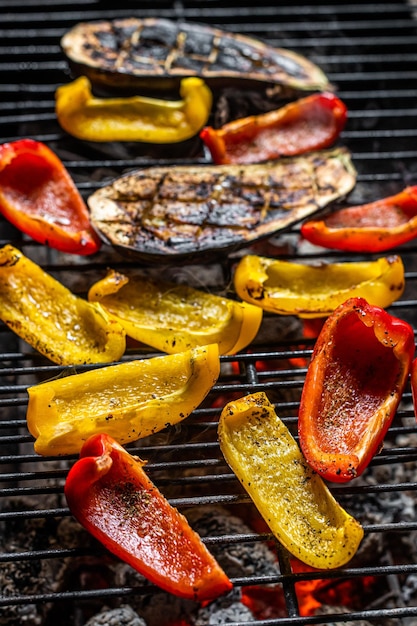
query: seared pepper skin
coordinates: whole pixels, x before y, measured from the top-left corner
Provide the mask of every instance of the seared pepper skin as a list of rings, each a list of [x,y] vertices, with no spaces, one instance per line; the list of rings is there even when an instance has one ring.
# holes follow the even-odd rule
[[[196,532],[191,529],[186,518],[171,506],[143,470],[144,461],[131,455],[107,434],[97,434],[88,439],[81,450],[80,458],[71,469],[65,482],[65,495],[72,514],[83,526],[110,551],[130,565],[150,581],[163,589],[180,597],[200,601],[212,600],[232,589],[232,583],[205,546]]]
[[[220,446],[226,460],[251,498],[274,535],[295,557],[312,567],[323,569],[331,569],[343,566],[355,555],[363,536],[363,530],[360,524],[338,504],[319,475],[310,468],[290,432],[276,414],[273,406],[262,391],[239,399],[226,405],[222,412],[219,423],[219,436]]]
[[[36,241],[62,252],[83,255],[95,254],[101,246],[101,240],[91,226],[87,207],[70,175],[59,158],[46,144],[30,139],[23,139],[0,145],[0,213],[16,227]]]
[[[381,447],[385,435],[394,417],[407,381],[415,348],[413,328],[406,322],[392,316],[382,308],[371,305],[362,298],[352,298],[339,306],[325,322],[316,342],[304,384],[299,408],[298,427],[300,446],[310,466],[325,479],[335,482],[346,482],[361,474]]]

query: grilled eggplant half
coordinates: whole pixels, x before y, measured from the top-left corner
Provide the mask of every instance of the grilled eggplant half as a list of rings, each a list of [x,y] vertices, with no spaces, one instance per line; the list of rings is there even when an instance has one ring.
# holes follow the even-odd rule
[[[108,21],[83,22],[76,25],[62,37],[61,46],[75,74],[83,74],[89,77],[93,84],[129,90],[166,89],[175,89],[182,78],[189,76],[201,76],[212,88],[230,86],[234,82],[240,86],[265,84],[281,86],[286,98],[292,92],[325,90],[330,88],[328,80],[320,68],[302,56],[292,51],[270,46],[257,39],[225,31],[197,23],[154,18],[127,18]]]
[[[148,263],[194,262],[219,257],[249,245],[260,239],[265,238],[311,215],[321,208],[347,195],[355,185],[356,174],[349,151],[344,147],[260,164],[240,165],[157,167],[144,168],[122,176],[93,193],[88,199],[91,222],[104,241],[124,253]]]

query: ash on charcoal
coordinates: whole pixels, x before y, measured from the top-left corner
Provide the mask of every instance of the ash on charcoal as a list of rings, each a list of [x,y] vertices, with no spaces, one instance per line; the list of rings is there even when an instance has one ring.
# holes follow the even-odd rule
[[[403,586],[403,590],[402,591],[404,600],[408,603],[414,604],[417,598],[417,574],[412,574],[407,577]]]
[[[243,542],[226,545],[222,543],[210,545],[210,550],[216,558],[229,577],[236,577],[256,575],[258,576],[279,575],[280,571],[276,555],[272,551],[265,542]],[[245,534],[253,532],[251,528],[245,524],[243,520],[221,507],[212,506],[188,511],[186,513],[187,518],[194,529],[202,537]]]
[[[192,617],[192,626],[204,626],[219,625],[231,623],[240,623],[253,622],[254,616],[250,610],[246,606],[241,603],[239,590],[234,590],[225,596],[220,598],[206,607],[200,608],[195,617]]]
[[[87,621],[85,626],[147,626],[144,620],[138,616],[138,615],[131,607],[126,605],[119,608],[104,611],[98,614]]]
[[[57,592],[62,578],[62,563],[57,559],[21,559],[3,563],[0,572],[0,586],[3,596],[11,598],[16,594],[29,596],[33,594],[49,592]],[[0,551],[11,554],[28,551],[57,548],[56,531],[57,522],[53,519],[26,519],[16,518],[11,520],[6,520],[2,526],[2,533],[0,537]],[[48,605],[28,604],[7,606],[2,609],[0,616],[0,626],[37,626],[44,623],[45,616],[48,611]]]
[[[61,519],[57,528],[57,538],[60,546],[63,546],[68,549],[75,548],[82,548],[91,546],[92,541],[92,537],[72,516],[68,516]]]
[[[188,600],[166,593],[165,592],[134,595],[129,599],[129,604],[134,611],[144,620],[147,626],[166,626],[176,622],[181,623],[182,619],[185,623],[191,623],[191,615],[197,611],[199,605],[195,602]],[[116,563],[114,569],[114,584],[119,587],[139,587],[143,589],[146,584],[146,580],[136,571],[126,564],[122,563]]]
[[[322,605],[315,613],[315,615],[323,615],[340,614],[349,613],[349,609],[344,607],[338,607]],[[372,624],[365,620],[355,621],[348,621],[338,622],[327,621],[317,625],[318,626],[337,626],[341,624],[341,622],[345,626],[372,626]],[[384,622],[384,626],[390,626],[390,624]]]
[[[352,495],[337,494],[338,501],[355,517],[363,524],[388,524],[414,521],[417,513],[414,493],[400,490],[377,491],[373,493],[365,492]],[[396,533],[394,542],[391,534],[374,532],[365,535],[358,552],[351,562],[351,566],[373,564],[376,558],[383,559],[388,552],[397,554],[400,559],[406,554],[415,562],[417,555],[415,544],[416,533]],[[413,462],[384,465],[371,464],[361,476],[354,479],[351,484],[355,487],[372,487],[385,484],[397,484],[406,483],[417,471],[417,464]],[[385,449],[398,445],[403,446],[415,446],[415,434],[399,442],[394,443],[387,441],[383,444]]]

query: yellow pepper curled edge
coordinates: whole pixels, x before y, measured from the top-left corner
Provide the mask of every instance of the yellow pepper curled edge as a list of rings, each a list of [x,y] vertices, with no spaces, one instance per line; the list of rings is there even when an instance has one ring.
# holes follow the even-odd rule
[[[122,326],[115,320],[97,303],[90,303],[74,294],[57,280],[11,245],[7,245],[0,249],[0,318],[7,326],[36,350],[55,363],[62,365],[72,365],[88,363],[104,363],[119,360],[124,353],[126,345],[125,332]]]
[[[152,357],[109,366],[44,382],[28,388],[29,399],[26,418],[29,431],[36,439],[34,446],[37,453],[43,455],[62,455],[78,453],[86,440],[94,434],[105,433],[111,436],[122,445],[150,435],[183,420],[201,403],[216,381],[220,372],[220,362],[217,345],[212,344],[177,354]]]
[[[364,533],[361,525],[338,504],[321,478],[307,464],[298,445],[285,425],[276,414],[265,393],[259,392],[239,399],[226,405],[221,414],[218,430],[220,446],[226,460],[247,492],[274,535],[288,550],[291,554],[312,567],[320,569],[332,569],[345,565],[356,553]]]
[[[342,303],[352,297],[364,297],[371,304],[385,308],[390,305],[402,295],[405,285],[404,266],[401,258],[396,255],[380,258],[374,261],[329,263],[317,265],[309,265],[253,255],[247,255],[241,259],[235,270],[233,279],[236,292],[242,300],[259,306],[269,312],[285,315],[296,315],[301,318],[327,317]]]
[[[151,279],[132,274],[122,274],[111,269],[106,276],[90,287],[88,295],[89,301],[98,302],[125,328],[127,335],[145,344],[166,353],[176,353],[194,347],[211,343],[218,343],[220,354],[234,354],[249,345],[258,333],[262,320],[263,312],[259,307],[245,302],[239,302],[192,288],[186,285]]]
[[[55,111],[60,125],[68,133],[82,140],[101,142],[122,141],[156,143],[174,143],[183,141],[196,135],[207,122],[212,107],[212,93],[203,80],[197,77],[184,78],[180,83],[180,100],[165,100],[141,96],[102,98],[95,97],[92,93],[91,83],[87,77],[81,76],[71,83],[59,87],[56,91]]]

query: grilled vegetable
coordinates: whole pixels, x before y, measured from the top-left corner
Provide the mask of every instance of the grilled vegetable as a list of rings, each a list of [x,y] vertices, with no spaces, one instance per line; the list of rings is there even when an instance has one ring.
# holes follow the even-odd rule
[[[11,245],[7,245],[0,249],[0,319],[20,337],[50,360],[61,365],[69,365],[89,363],[104,363],[119,360],[125,351],[125,330],[116,320],[112,319],[98,303],[90,303],[74,294],[57,280]]]
[[[330,214],[322,219],[306,221],[301,227],[301,233],[305,239],[316,245],[338,250],[358,252],[379,252],[388,250],[414,239],[417,237],[417,186],[408,187],[395,195],[362,205],[347,207]]]
[[[35,438],[35,452],[44,455],[61,455],[79,452],[84,441],[94,434],[104,432],[112,436],[122,444],[145,437],[183,420],[201,403],[218,378],[220,366],[217,344],[212,344],[173,355],[167,355],[127,362],[64,377],[39,384],[28,388],[29,400],[27,412],[28,429]]]
[[[234,284],[237,294],[246,302],[256,304],[269,312],[286,315],[296,315],[302,318],[327,317],[341,304],[350,297],[364,296],[369,302],[385,308],[401,296],[405,286],[404,268],[402,260],[398,255],[373,261],[330,263],[323,263],[319,265],[309,265],[253,255],[247,255],[239,261],[234,274]]]
[[[211,110],[212,98],[210,90],[201,79],[194,77],[183,79],[180,88],[181,99],[177,101],[148,98],[141,96],[110,98],[98,98],[93,96],[90,81],[84,75],[71,83],[59,87],[56,92],[56,112],[59,123],[68,133],[80,139],[97,142],[118,141],[161,143],[174,143],[183,141],[196,135],[207,121]]]
[[[209,150],[215,164],[240,163],[255,163],[286,156],[292,156],[328,147],[334,143],[345,125],[347,114],[347,109],[343,102],[331,93],[311,95],[266,113],[238,119],[228,123],[217,129],[207,125],[199,134]]]
[[[62,48],[69,61],[74,72],[87,76],[95,84],[134,90],[142,89],[176,89],[180,79],[189,76],[199,76],[212,86],[231,85],[234,80],[240,85],[274,84],[282,86],[283,94],[287,95],[295,90],[323,90],[329,88],[328,80],[319,68],[302,56],[291,51],[272,47],[254,38],[227,32],[201,24],[157,18],[128,18],[109,21],[80,22],[64,35],[61,41]]]
[[[356,175],[348,150],[343,149],[313,153],[300,157],[290,157],[267,163],[247,165],[157,167],[139,170],[123,176],[92,194],[87,200],[90,210],[90,219],[101,236],[119,250],[147,261],[166,262],[207,258],[241,248],[293,224],[348,193],[355,185]]]
[[[310,466],[325,479],[336,482],[346,482],[361,474],[379,449],[395,414],[408,378],[415,349],[413,329],[408,323],[392,316],[382,308],[371,305],[362,298],[353,298],[340,305],[325,322],[316,343],[303,387],[298,419],[300,446]]]
[[[99,281],[90,288],[88,296],[90,301],[98,301],[125,328],[127,335],[143,343],[167,353],[176,353],[196,346],[217,343],[221,354],[234,354],[248,345],[256,336],[262,320],[262,311],[259,307],[218,296],[183,285],[110,271],[105,278]]]
[[[43,143],[28,138],[0,145],[0,213],[16,227],[36,241],[63,252],[89,256],[99,250],[101,241],[91,226],[87,207],[71,177],[58,156]]]
[[[92,437],[84,444],[78,461],[72,466],[65,483],[65,495],[72,514],[84,527],[110,551],[127,563],[153,583],[165,590],[178,596],[199,601],[212,600],[232,589],[232,583],[183,515],[169,503],[148,477],[143,468],[146,463],[136,456],[132,456],[108,435],[99,434]]]
[[[410,379],[412,395],[413,404],[415,417],[417,420],[417,358],[414,358],[412,362],[410,373]]]
[[[258,392],[229,403],[223,409],[219,423],[219,438],[221,449],[228,463],[253,501],[255,505],[277,539],[298,559],[315,568],[330,569],[343,566],[354,556],[363,537],[363,530],[360,524],[337,503],[320,477],[307,464],[296,442],[285,425],[276,414],[273,406],[263,392]]]

